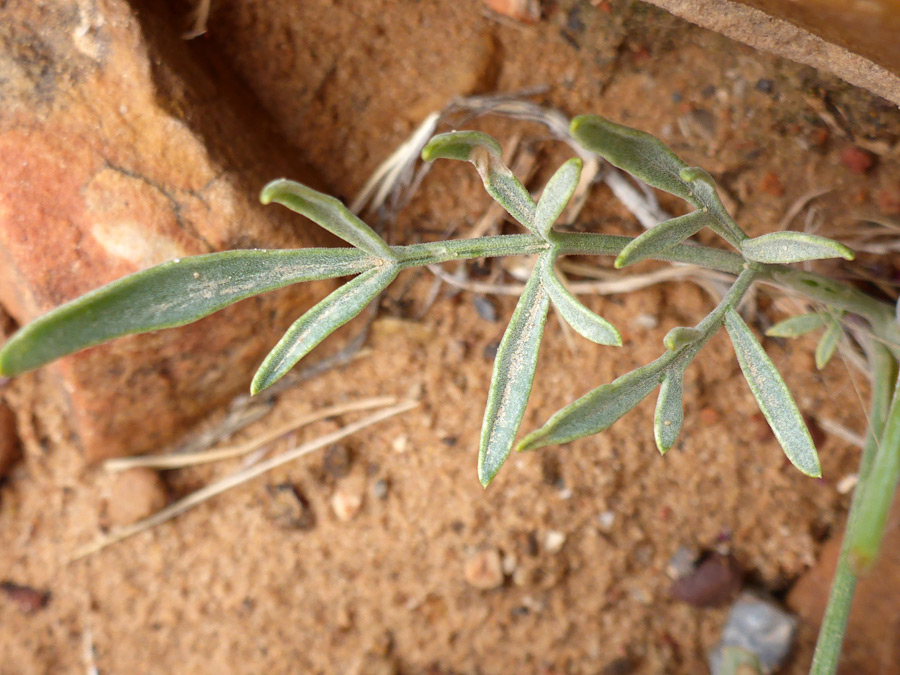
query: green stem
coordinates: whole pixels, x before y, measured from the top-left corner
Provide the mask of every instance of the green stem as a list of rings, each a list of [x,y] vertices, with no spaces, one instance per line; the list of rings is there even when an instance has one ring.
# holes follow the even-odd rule
[[[855,313],[868,321],[875,336],[888,347],[896,358],[900,359],[900,324],[897,323],[893,306],[873,298],[845,284],[811,273],[784,265],[758,265],[757,280],[795,291],[812,300],[824,303],[832,309]],[[550,244],[538,236],[530,234],[517,234],[391,247],[403,268],[477,258],[538,254],[545,250]],[[695,265],[738,276],[744,268],[745,259],[737,253],[691,244],[679,244],[657,256],[657,260]],[[592,233],[570,233],[553,231],[552,239],[562,255],[601,255],[616,256],[634,239],[630,237]]]
[[[869,484],[879,445],[879,438],[884,428],[886,412],[890,403],[890,389],[894,376],[896,364],[889,351],[879,343],[872,341],[870,352],[872,383],[869,428],[858,471],[858,482],[851,504],[846,531],[831,587],[828,603],[823,619],[810,672],[811,675],[832,675],[836,672],[857,581],[857,574],[850,562],[849,555],[850,544],[857,530],[866,524],[861,518],[862,495]]]

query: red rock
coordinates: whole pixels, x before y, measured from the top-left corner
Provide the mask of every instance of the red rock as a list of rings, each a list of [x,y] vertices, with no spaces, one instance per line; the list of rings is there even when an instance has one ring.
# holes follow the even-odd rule
[[[841,152],[840,159],[841,163],[852,172],[858,174],[863,174],[867,172],[874,166],[875,158],[873,154],[863,149],[856,146],[848,146]]]
[[[89,13],[68,2],[4,4],[0,14],[0,53],[7,54],[0,89],[0,303],[21,324],[104,283],[168,259],[230,248],[291,247],[329,243],[319,230],[282,209],[258,205],[258,189],[269,179],[285,175],[309,181],[307,169],[280,161],[279,142],[238,84],[219,68],[213,77],[199,52],[190,52],[162,10],[139,17],[125,0],[97,0]],[[208,411],[247,389],[253,371],[286,326],[327,287],[306,284],[241,303],[191,326],[121,340],[63,359],[45,370],[65,408],[89,459],[133,453],[165,445]],[[35,54],[29,26],[41,26],[42,53]]]
[[[783,195],[785,190],[784,187],[777,174],[770,171],[763,175],[758,186],[761,191],[774,196],[779,197]]]
[[[540,17],[540,3],[536,0],[484,0],[485,4],[492,10],[498,13],[509,17],[524,23],[535,23],[539,21]]]
[[[38,590],[29,586],[22,585],[9,581],[4,581],[0,583],[0,589],[9,601],[16,605],[21,612],[28,614],[33,613],[45,607],[49,601],[51,592]]]
[[[889,664],[900,664],[900,625],[897,621],[897,609],[900,604],[900,528],[895,526],[900,520],[900,499],[895,499],[888,520],[888,524],[880,555],[871,571],[858,580],[841,657],[839,674],[895,672]],[[841,532],[826,543],[819,555],[817,563],[798,580],[787,596],[787,605],[817,631],[823,618],[843,536]]]

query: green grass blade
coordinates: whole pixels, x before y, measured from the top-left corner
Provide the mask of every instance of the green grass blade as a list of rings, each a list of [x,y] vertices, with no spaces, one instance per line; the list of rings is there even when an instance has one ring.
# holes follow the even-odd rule
[[[564,163],[554,174],[547,183],[537,204],[534,217],[534,227],[540,235],[547,239],[553,226],[565,208],[575,191],[579,182],[583,165],[582,159],[572,158]]]
[[[821,468],[814,444],[804,421],[787,387],[775,366],[749,328],[733,309],[729,309],[725,316],[725,325],[742,371],[759,406],[789,460],[804,474],[814,477],[821,477]]]
[[[275,202],[305,216],[330,232],[356,247],[376,257],[389,261],[396,261],[396,255],[381,237],[337,199],[319,192],[299,183],[285,179],[278,179],[267,184],[261,192],[260,201],[264,204]]]
[[[561,316],[574,330],[587,339],[599,344],[613,346],[621,346],[622,342],[620,334],[613,325],[584,306],[558,279],[553,268],[555,256],[544,254],[539,262],[540,270],[544,285],[554,306]]]
[[[522,420],[532,387],[542,335],[549,307],[549,300],[539,271],[535,270],[525,288],[499,346],[495,362],[481,434],[478,463],[478,478],[485,488],[493,479],[509,455]]]
[[[672,359],[672,355],[667,353],[655,361],[620,377],[611,383],[600,386],[554,414],[542,427],[525,437],[516,448],[521,451],[537,449],[545,446],[564,443],[603,431],[636,406],[660,384],[666,369]]]
[[[363,273],[346,283],[308,311],[292,325],[262,363],[251,383],[251,391],[254,395],[270,386],[283,376],[301,359],[330,334],[355,317],[396,278],[400,268],[396,265],[383,265]]]
[[[570,133],[577,142],[587,149],[598,154],[615,166],[653,186],[689,201],[693,198],[691,188],[680,178],[680,171],[688,166],[664,144],[652,135],[642,131],[614,123],[596,115],[582,115],[574,118],[570,125]]]
[[[819,341],[816,348],[815,355],[815,362],[818,370],[823,370],[834,354],[840,342],[843,335],[843,330],[841,322],[829,314],[826,330]]]
[[[854,258],[854,252],[842,244],[826,238],[801,232],[785,231],[767,234],[751,239],[744,240],[741,245],[741,250],[745,258],[752,261],[771,264],[783,264],[814,260],[840,257],[849,260]]]
[[[437,135],[426,145],[422,152],[422,159],[429,162],[439,158],[463,160],[471,162],[476,168],[489,195],[496,201],[516,220],[530,231],[537,234],[534,224],[535,204],[528,191],[502,161],[500,144],[489,135],[474,131],[462,131]]]
[[[236,250],[191,257],[165,263],[131,275],[95,290],[52,311],[24,327],[9,339],[0,351],[0,375],[11,376],[38,367],[55,359],[118,337],[188,324],[247,297],[299,282],[353,275],[371,267],[373,259],[356,249],[314,249],[295,250]]]
[[[654,418],[654,434],[656,443],[660,453],[664,455],[674,444],[681,430],[683,422],[683,370],[673,369],[665,377],[660,388]]]
[[[643,233],[628,244],[617,257],[614,263],[616,268],[622,268],[652,257],[684,241],[698,232],[704,227],[715,223],[714,219],[707,213],[700,211],[695,211],[686,215],[660,223]]]
[[[799,337],[825,326],[825,320],[822,314],[812,312],[791,317],[775,324],[766,331],[766,335],[770,337],[793,338]]]

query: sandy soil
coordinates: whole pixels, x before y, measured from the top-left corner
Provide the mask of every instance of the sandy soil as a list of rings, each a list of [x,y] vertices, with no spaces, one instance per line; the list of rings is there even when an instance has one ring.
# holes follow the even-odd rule
[[[27,615],[11,602],[0,602],[0,673],[85,672],[87,643],[100,673],[705,673],[705,653],[719,638],[726,609],[699,609],[670,599],[666,564],[679,547],[731,552],[747,572],[748,585],[780,599],[844,518],[849,499],[835,485],[854,468],[859,451],[836,436],[817,432],[825,478],[808,480],[789,466],[761,418],[723,335],[711,342],[685,379],[685,427],[679,444],[663,459],[654,448],[649,401],[601,436],[512,458],[487,492],[475,480],[477,441],[494,349],[515,301],[491,296],[497,321],[479,315],[471,293],[442,290],[432,307],[425,304],[434,281],[427,272],[406,272],[387,293],[366,348],[356,360],[282,395],[269,417],[238,434],[239,441],[321,406],[375,395],[417,396],[419,408],[345,441],[351,460],[346,472],[316,454],[205,504],[174,521],[77,562],[71,552],[94,539],[105,523],[110,480],[101,469],[85,465],[60,413],[47,406],[41,373],[14,381],[7,394],[17,411],[26,456],[0,491],[0,576],[52,592],[47,607]],[[894,148],[900,117],[889,105],[834,79],[737,45],[636,2],[545,3],[545,19],[531,26],[488,15],[479,2],[248,2],[214,1],[208,36],[196,44],[198,60],[213,54],[241,74],[276,121],[290,151],[301,152],[335,194],[348,197],[425,115],[458,94],[548,85],[537,100],[572,114],[595,112],[660,135],[690,162],[703,165],[719,179],[740,224],[754,235],[775,229],[792,204],[812,190],[832,187],[789,224],[851,237],[862,214],[890,215],[900,184]],[[565,334],[557,320],[549,320],[534,391],[524,424],[529,429],[584,392],[658,356],[668,329],[698,321],[714,304],[694,283],[680,282],[619,297],[587,299],[624,335],[623,349],[600,348]],[[865,378],[840,361],[816,372],[812,340],[764,342],[815,429],[830,420],[858,433],[864,428]],[[450,230],[463,237],[490,202],[470,167],[439,164],[387,232],[393,243],[428,239]],[[530,187],[538,187],[567,154],[537,127],[491,118],[475,124],[507,142],[515,135],[537,153],[538,169]],[[641,227],[605,188],[596,187],[578,227],[635,235]],[[290,482],[308,500],[313,527],[287,528],[269,487]],[[466,581],[466,562],[487,550],[500,554],[505,568],[502,586],[484,591]],[[235,467],[228,464],[166,473],[170,495],[180,496]],[[791,301],[761,291],[753,323],[758,329],[798,309]],[[840,159],[851,137],[880,154],[872,171],[854,174]],[[863,256],[852,268],[826,268],[836,275],[894,279],[890,264]],[[337,428],[351,415],[313,425],[273,445],[277,451]],[[805,673],[815,632],[803,626],[788,673]],[[360,512],[344,522],[331,507],[335,493],[362,496]],[[497,264],[487,267],[491,280],[510,281]],[[663,205],[678,213],[684,207],[662,196]]]

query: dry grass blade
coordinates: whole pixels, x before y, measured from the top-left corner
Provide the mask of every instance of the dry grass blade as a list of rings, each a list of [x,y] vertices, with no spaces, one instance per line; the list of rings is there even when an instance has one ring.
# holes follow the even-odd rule
[[[175,453],[163,455],[151,455],[112,459],[104,462],[104,468],[112,473],[140,467],[163,469],[173,469],[200,464],[213,462],[245,455],[295,430],[319,420],[349,412],[359,411],[396,404],[396,397],[376,397],[333,406],[315,411],[288,422],[263,435],[238,445],[207,451],[191,453]]]
[[[630,292],[668,281],[677,280],[695,281],[699,279],[732,279],[727,275],[711,271],[697,266],[688,265],[676,267],[664,268],[647,273],[632,275],[624,278],[587,282],[575,282],[566,285],[573,294],[590,294],[609,295]],[[448,273],[437,265],[428,265],[428,269],[440,279],[449,285],[476,293],[519,296],[524,288],[524,284],[497,284],[460,279]]]
[[[776,229],[782,231],[787,229],[794,218],[812,201],[833,191],[834,188],[827,187],[825,188],[816,188],[801,195],[798,199],[794,201],[780,221]]]
[[[182,35],[182,39],[189,40],[198,37],[206,33],[207,29],[207,25],[211,7],[211,0],[198,0],[197,4],[191,12],[192,22],[192,27]]]
[[[267,472],[342,439],[374,424],[417,407],[418,401],[407,400],[368,416],[360,421],[349,424],[334,432],[325,435],[265,461],[227,476],[204,487],[171,504],[153,515],[129,525],[114,530],[98,540],[76,551],[71,560],[75,561],[99,551],[113,544],[166,522],[195,506],[230,489],[247,482]]]

